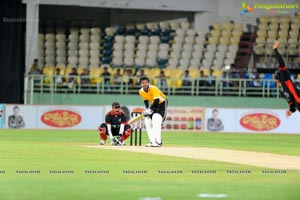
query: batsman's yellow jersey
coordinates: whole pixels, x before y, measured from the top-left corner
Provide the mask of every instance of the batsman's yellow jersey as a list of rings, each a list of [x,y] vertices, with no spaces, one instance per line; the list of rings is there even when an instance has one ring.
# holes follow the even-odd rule
[[[159,99],[159,104],[165,101],[166,97],[164,93],[159,89],[155,86],[151,85],[149,85],[149,88],[147,92],[146,93],[142,87],[139,91],[139,93],[140,95],[143,100],[148,100],[152,105],[154,101],[154,99],[160,98]]]

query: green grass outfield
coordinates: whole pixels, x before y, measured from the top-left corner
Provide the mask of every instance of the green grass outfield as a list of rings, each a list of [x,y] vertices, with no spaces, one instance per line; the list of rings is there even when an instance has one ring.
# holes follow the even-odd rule
[[[0,200],[83,200],[98,199],[106,200],[115,199],[138,200],[146,197],[150,200],[166,200],[215,199],[213,198],[200,198],[197,194],[226,194],[226,197],[220,199],[249,200],[300,200],[300,171],[292,170],[280,171],[283,173],[267,174],[262,173],[265,168],[227,163],[148,154],[83,147],[85,145],[98,144],[98,131],[75,131],[67,130],[63,131],[19,130],[0,130]],[[300,135],[235,134],[201,133],[195,133],[183,132],[179,133],[163,132],[164,146],[187,146],[210,147],[245,150],[300,156]],[[228,173],[229,169],[247,173]],[[63,174],[49,172],[72,172]],[[39,172],[27,174],[28,171]],[[86,173],[90,170],[97,173]],[[142,141],[146,143],[145,136]],[[158,173],[162,171],[171,173]],[[211,172],[206,174],[200,172]],[[191,173],[195,171],[200,173]]]

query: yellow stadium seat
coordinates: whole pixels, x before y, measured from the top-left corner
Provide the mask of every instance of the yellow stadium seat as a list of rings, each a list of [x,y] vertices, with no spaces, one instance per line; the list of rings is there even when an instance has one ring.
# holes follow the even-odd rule
[[[149,70],[149,76],[151,77],[155,77],[160,75],[160,73],[161,69],[157,68],[151,68],[153,69]]]
[[[157,85],[158,83],[158,78],[152,78],[151,80],[153,85]]]
[[[224,23],[223,25],[223,29],[230,31],[233,29],[234,24],[232,23]]]
[[[179,22],[175,21],[171,22],[170,21],[170,26],[172,30],[174,30],[179,29],[180,25]]]
[[[230,45],[238,45],[240,41],[240,38],[236,38],[232,37],[230,40]]]
[[[200,72],[199,71],[198,69],[189,69],[189,72],[190,76],[194,79],[198,77]]]
[[[219,36],[216,37],[211,37],[208,39],[208,43],[212,45],[216,45],[220,43],[218,42],[219,40]]]
[[[170,78],[170,76],[168,80],[167,78],[167,85],[168,87],[172,87],[173,86],[173,82]]]
[[[270,20],[271,24],[273,23],[274,24],[278,24],[279,18],[276,16],[270,16]]]
[[[175,88],[181,88],[182,84],[182,80],[176,80],[175,84]]]
[[[190,23],[188,22],[180,22],[180,27],[185,31],[187,31],[189,29],[190,25]]]
[[[216,30],[220,31],[221,29],[221,24],[217,23],[216,22],[213,26],[213,29]]]
[[[53,66],[47,66],[49,67],[45,67],[43,70],[43,74],[45,75],[44,82],[44,83],[49,84],[51,80],[53,75],[54,75],[55,71],[54,69],[56,68]]]
[[[90,80],[92,84],[102,83],[103,79],[104,78],[100,77],[101,74],[103,70],[100,68],[91,68],[90,71],[90,78],[91,76]]]
[[[237,31],[243,31],[243,24],[239,23],[235,23],[234,26],[234,30]]]
[[[199,70],[203,70],[205,76],[208,76],[209,74],[209,68],[202,68]]]
[[[106,67],[108,68],[108,72],[112,75],[114,74],[114,69],[109,66],[110,67]]]
[[[47,73],[48,71],[52,71],[54,74],[55,68],[54,66],[47,66],[43,68],[43,74]]]
[[[152,69],[148,68],[143,67],[145,68],[140,68],[139,71],[143,69],[146,76],[151,76],[151,71],[150,70]],[[139,75],[139,72],[138,73]]]
[[[218,69],[214,69],[214,76],[215,74],[216,78],[219,78],[221,76],[222,72],[222,70]]]
[[[174,75],[172,75],[176,78],[180,78],[182,76],[183,72],[183,70],[181,69],[175,69],[174,71]]]
[[[181,80],[179,80],[183,72],[181,69],[171,68],[165,68],[164,70],[165,76],[167,76],[168,77],[167,82],[168,87],[171,87],[175,86],[177,88],[181,86]]]
[[[65,72],[66,76],[67,75],[70,73],[71,73],[73,67],[71,66],[67,66]]]
[[[66,69],[66,67],[64,66],[56,66],[56,69],[58,69],[59,67],[60,71],[60,75],[65,75]]]
[[[166,76],[170,77],[172,73],[173,68],[172,70],[172,68],[167,68],[163,70],[165,71],[164,72]]]
[[[77,72],[80,76],[82,74],[85,68],[86,67],[79,67],[77,68]]]
[[[269,21],[269,16],[262,16],[258,18],[260,19],[259,20],[260,24],[267,24]]]

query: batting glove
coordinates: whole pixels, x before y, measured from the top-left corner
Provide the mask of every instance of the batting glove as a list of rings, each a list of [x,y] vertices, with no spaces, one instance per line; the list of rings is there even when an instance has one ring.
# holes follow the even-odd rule
[[[151,115],[153,111],[150,109],[148,108],[143,111],[143,114],[146,118],[146,116],[150,116]]]

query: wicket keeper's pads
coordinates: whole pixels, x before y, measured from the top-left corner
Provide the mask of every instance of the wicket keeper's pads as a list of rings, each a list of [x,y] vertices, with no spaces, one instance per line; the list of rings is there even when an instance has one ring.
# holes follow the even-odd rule
[[[106,141],[107,140],[106,129],[102,127],[98,127],[99,132],[100,130],[99,135],[101,140],[105,140]]]

